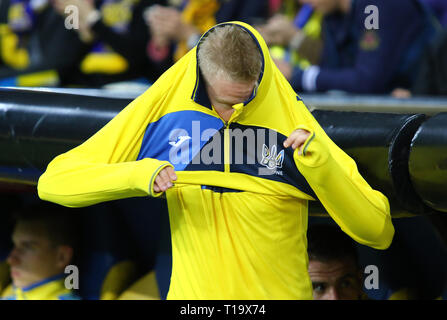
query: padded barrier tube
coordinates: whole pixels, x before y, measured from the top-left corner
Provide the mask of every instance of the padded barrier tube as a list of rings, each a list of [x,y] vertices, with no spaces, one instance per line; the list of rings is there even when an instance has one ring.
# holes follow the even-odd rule
[[[36,90],[0,89],[0,154],[0,181],[6,181],[22,184],[34,185],[50,161],[57,155],[67,151],[83,142],[107,123],[121,110],[130,103],[131,99],[99,97]],[[390,200],[393,217],[428,213],[432,211],[418,196],[411,185],[408,169],[408,160],[411,138],[425,118],[421,113],[412,115],[376,113],[327,111],[315,110],[313,114],[331,138],[357,162],[359,170],[372,187],[382,191]],[[314,215],[326,214],[323,208],[312,202],[310,213]]]
[[[398,114],[330,111],[314,110],[313,114],[332,140],[356,161],[359,171],[372,187],[382,192],[389,198],[393,217],[433,213],[432,209],[425,205],[412,186],[408,169],[408,161],[411,140],[414,134],[426,117],[422,114]],[[322,208],[311,204],[310,212],[317,216],[321,212]]]
[[[132,100],[124,99],[100,98],[95,97],[27,90],[18,90],[0,89],[0,181],[17,182],[27,184],[36,184],[39,176],[54,157],[69,150],[83,142],[101,128]]]
[[[427,205],[438,211],[447,212],[447,113],[440,113],[432,117],[422,124],[412,140],[409,161],[409,170],[411,179],[415,189]]]

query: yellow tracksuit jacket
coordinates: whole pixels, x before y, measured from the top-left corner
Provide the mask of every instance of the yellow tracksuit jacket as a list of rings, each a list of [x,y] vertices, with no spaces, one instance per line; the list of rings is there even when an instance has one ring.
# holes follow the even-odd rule
[[[131,103],[102,129],[81,145],[53,160],[39,180],[38,189],[40,198],[71,207],[86,206],[109,200],[138,196],[160,196],[153,189],[154,179],[163,167],[174,166],[178,177],[175,186],[166,192],[171,226],[173,263],[170,289],[167,299],[312,299],[312,287],[308,272],[307,241],[308,201],[318,198],[341,229],[361,244],[384,250],[390,245],[394,234],[387,197],[371,188],[358,172],[355,162],[331,141],[273,63],[264,40],[254,28],[241,22],[227,22],[244,28],[258,44],[263,56],[263,69],[258,87],[248,101],[232,106],[235,110],[228,122],[222,120],[209,102],[197,64],[197,47],[193,49],[166,72],[143,94]],[[283,148],[283,141],[297,128],[306,129],[311,133],[304,146],[302,155],[290,148]]]

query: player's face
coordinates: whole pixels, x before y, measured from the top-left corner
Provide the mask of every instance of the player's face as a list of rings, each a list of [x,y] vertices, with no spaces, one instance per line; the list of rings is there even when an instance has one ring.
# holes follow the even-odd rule
[[[60,262],[58,260],[58,248],[52,244],[46,235],[44,227],[38,223],[34,222],[18,222],[13,232],[12,239],[15,246],[8,257],[7,261],[11,268],[11,277],[14,285],[21,288],[25,287],[55,275],[61,272]]]
[[[313,288],[313,296],[315,300],[358,300],[361,295],[361,287],[362,289],[359,273],[355,265],[352,261],[333,261],[326,263],[314,260],[309,260],[309,273]]]
[[[214,107],[218,107],[224,109],[230,109],[234,105],[247,101],[251,96],[256,85],[256,81],[248,82],[237,82],[217,77],[217,78],[211,78],[207,85],[207,90],[210,100]]]
[[[340,0],[299,0],[300,3],[304,4],[308,4],[312,6],[315,10],[325,15],[334,12],[337,8]]]

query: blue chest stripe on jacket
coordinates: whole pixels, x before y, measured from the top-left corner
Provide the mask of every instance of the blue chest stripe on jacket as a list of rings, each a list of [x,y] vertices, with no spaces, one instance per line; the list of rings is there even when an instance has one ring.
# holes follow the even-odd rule
[[[165,115],[155,122],[151,123],[147,126],[140,150],[137,160],[145,158],[153,158],[164,161],[169,161],[174,167],[176,171],[182,171],[191,162],[193,158],[202,148],[213,135],[217,131],[223,127],[223,123],[220,119],[198,111],[186,110],[170,113]]]

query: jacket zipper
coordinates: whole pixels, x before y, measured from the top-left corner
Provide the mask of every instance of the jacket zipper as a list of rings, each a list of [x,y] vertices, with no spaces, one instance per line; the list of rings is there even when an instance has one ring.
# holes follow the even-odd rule
[[[233,120],[239,116],[240,112],[240,110],[233,113],[228,121],[226,121],[221,118],[223,122],[225,127],[224,132],[224,172],[229,174],[230,170],[230,150],[230,132],[229,127]]]
[[[230,138],[229,125],[229,121],[224,121],[225,126],[224,133],[224,172],[229,173],[230,171]]]

